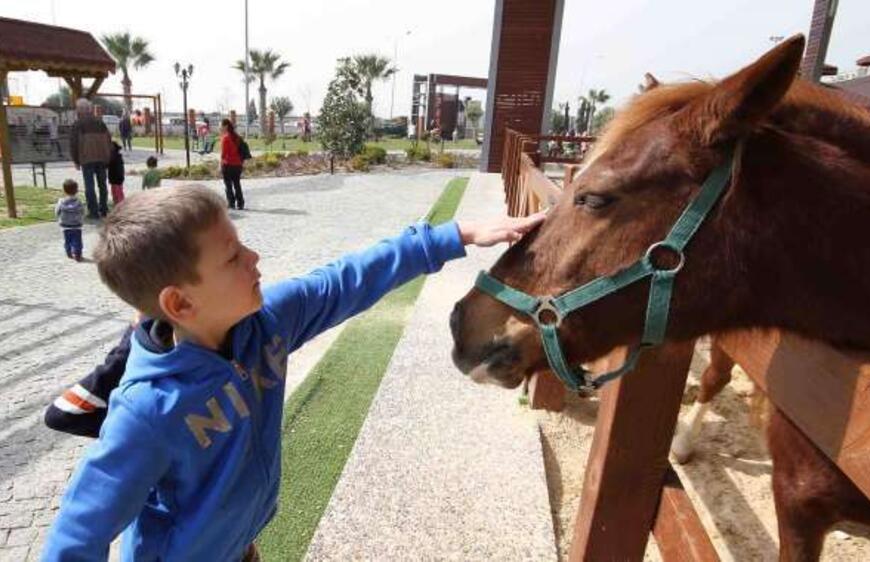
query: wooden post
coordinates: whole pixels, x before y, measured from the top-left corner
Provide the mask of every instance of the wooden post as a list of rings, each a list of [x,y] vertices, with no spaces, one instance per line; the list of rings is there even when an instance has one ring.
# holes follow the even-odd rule
[[[164,152],[164,132],[162,126],[163,117],[162,98],[161,94],[157,94],[156,98],[157,100],[157,128],[160,140],[159,145],[159,153],[162,155]]]
[[[152,118],[150,108],[146,106],[143,109],[143,119],[145,130],[145,134],[148,135],[151,133],[152,127]]]
[[[2,156],[2,170],[4,190],[6,195],[7,211],[9,218],[13,219],[17,218],[17,214],[11,168],[12,158],[11,149],[9,139],[9,131],[6,107],[1,98],[0,100],[0,156]],[[0,71],[0,83],[5,83],[7,75],[7,71]]]
[[[662,559],[666,562],[719,562],[719,558],[677,474],[669,467],[666,474],[664,484],[653,530]]]
[[[600,560],[642,560],[656,513],[666,471],[669,466],[667,457],[692,356],[694,341],[647,350],[641,357],[636,368],[621,378],[606,385],[601,392],[601,402],[591,450],[587,463],[583,490],[576,520],[569,560],[573,562]],[[625,354],[624,350],[616,350],[603,361],[609,370],[622,364]]]
[[[152,104],[153,112],[156,118],[156,122],[154,130],[155,134],[155,153],[162,153],[160,149],[160,136],[161,138],[160,129],[161,125],[160,122],[161,120],[157,102],[157,96],[152,97]]]
[[[529,405],[531,409],[542,409],[550,411],[560,411],[564,408],[565,396],[566,392],[564,384],[554,375],[552,371],[547,370],[537,372],[533,374],[529,381],[528,394],[529,392]]]

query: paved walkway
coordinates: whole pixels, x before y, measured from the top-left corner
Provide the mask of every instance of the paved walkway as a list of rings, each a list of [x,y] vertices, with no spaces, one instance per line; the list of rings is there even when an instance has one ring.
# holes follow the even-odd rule
[[[51,224],[0,231],[0,365],[0,562],[19,562],[37,559],[47,527],[51,522],[67,481],[88,440],[51,432],[42,423],[42,410],[59,392],[89,371],[118,339],[132,313],[128,307],[102,287],[93,264],[72,262],[64,256],[61,231],[55,224]],[[264,281],[274,281],[288,275],[300,274],[352,250],[399,232],[402,227],[426,213],[455,172],[428,172],[276,178],[244,181],[249,209],[231,214],[243,240],[260,252]],[[85,256],[89,256],[96,242],[96,226],[85,225]],[[291,357],[291,371],[298,362],[309,366],[315,359],[304,355]],[[218,190],[218,181],[203,182]]]
[[[472,286],[477,270],[487,267],[504,250],[503,246],[491,249],[470,249],[469,258],[450,263],[441,273],[428,278],[338,484],[309,548],[308,561],[342,560],[495,560],[556,560],[556,548],[537,422],[517,406],[517,392],[473,384],[457,371],[450,360],[451,340],[447,319],[454,302]],[[498,214],[503,198],[499,176],[473,174],[457,217],[472,219]]]

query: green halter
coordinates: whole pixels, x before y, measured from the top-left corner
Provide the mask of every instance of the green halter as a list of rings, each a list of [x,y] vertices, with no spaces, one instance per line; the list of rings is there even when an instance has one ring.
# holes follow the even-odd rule
[[[664,240],[652,244],[641,258],[626,268],[612,275],[595,279],[560,296],[535,297],[508,286],[483,271],[479,273],[475,285],[478,289],[514,309],[531,316],[540,331],[544,348],[550,367],[568,387],[574,390],[595,390],[607,382],[631,371],[635,366],[641,351],[660,344],[665,338],[674,279],[685,263],[684,249],[718,200],[730,178],[734,152],[729,152],[726,162],[713,170],[705,181],[696,197],[689,203]],[[625,362],[620,368],[591,379],[590,372],[581,366],[570,368],[561,347],[557,331],[565,316],[648,276],[651,278],[644,330],[640,344],[631,350]],[[679,257],[679,264],[669,269],[657,267],[652,258],[652,253],[661,248],[669,250]]]

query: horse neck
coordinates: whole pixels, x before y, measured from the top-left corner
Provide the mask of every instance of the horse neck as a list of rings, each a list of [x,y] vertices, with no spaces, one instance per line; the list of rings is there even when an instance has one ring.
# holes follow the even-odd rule
[[[741,312],[731,322],[741,327],[754,326],[779,327],[833,343],[870,348],[870,253],[870,246],[867,242],[867,222],[870,217],[870,167],[857,151],[806,135],[770,130],[746,142],[732,200],[735,209],[723,235],[732,255],[742,256],[731,267],[730,283],[743,286]]]

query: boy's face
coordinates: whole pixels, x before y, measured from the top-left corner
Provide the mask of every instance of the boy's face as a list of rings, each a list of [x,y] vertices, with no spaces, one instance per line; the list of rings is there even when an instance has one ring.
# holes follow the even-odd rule
[[[200,255],[197,268],[201,281],[194,285],[185,285],[183,289],[196,310],[192,321],[201,328],[227,330],[243,318],[259,310],[262,305],[262,296],[259,280],[261,275],[257,267],[259,255],[239,242],[236,229],[224,212],[220,219],[198,237]]]

